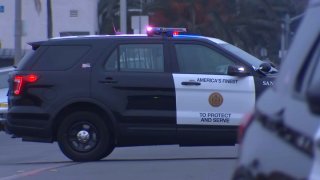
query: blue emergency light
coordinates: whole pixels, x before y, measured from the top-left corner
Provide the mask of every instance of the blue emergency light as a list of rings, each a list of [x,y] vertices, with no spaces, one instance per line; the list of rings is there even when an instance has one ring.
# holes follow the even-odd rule
[[[157,36],[161,35],[164,36],[171,37],[175,35],[180,35],[178,34],[187,32],[186,28],[172,28],[156,27],[147,27],[147,35],[150,36]]]

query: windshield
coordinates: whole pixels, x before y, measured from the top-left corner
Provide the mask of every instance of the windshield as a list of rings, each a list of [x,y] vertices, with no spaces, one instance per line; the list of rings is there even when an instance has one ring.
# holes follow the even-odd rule
[[[227,43],[223,44],[221,44],[219,45],[225,49],[225,50],[229,51],[245,60],[251,64],[256,68],[258,68],[262,62],[262,61],[248,53],[241,49],[237,47]]]
[[[221,43],[220,46],[226,50],[232,52],[230,53],[234,54],[244,60],[251,64],[255,70],[259,68],[259,66],[264,62],[259,59],[243,50],[237,47],[227,43]],[[269,72],[273,72],[271,73],[277,72],[277,71],[273,66]]]

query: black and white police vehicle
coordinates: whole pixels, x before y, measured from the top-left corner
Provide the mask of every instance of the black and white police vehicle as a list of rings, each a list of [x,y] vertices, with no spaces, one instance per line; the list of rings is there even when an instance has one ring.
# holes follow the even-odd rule
[[[243,115],[254,108],[256,98],[265,89],[271,85],[277,70],[240,49],[219,39],[193,35],[178,35],[186,30],[182,28],[154,28],[148,28],[147,35],[105,35],[51,39],[46,41],[30,43],[34,51],[23,58],[15,70],[10,76],[9,82],[10,86],[8,101],[9,105],[6,124],[8,132],[27,141],[57,142],[63,153],[69,158],[75,161],[91,161],[103,158],[110,154],[115,147],[126,146],[176,144],[183,146],[214,145],[234,145],[237,141],[237,128]]]

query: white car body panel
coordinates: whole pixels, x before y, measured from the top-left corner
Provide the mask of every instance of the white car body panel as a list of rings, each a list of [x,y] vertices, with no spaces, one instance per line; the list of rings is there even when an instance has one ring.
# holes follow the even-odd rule
[[[204,125],[239,125],[242,118],[246,112],[253,110],[256,98],[254,81],[252,76],[244,77],[238,77],[223,75],[213,75],[179,74],[173,74],[174,81],[176,92],[177,123],[180,124]],[[209,98],[214,93],[218,93],[224,99],[221,105],[214,107],[209,103]],[[202,84],[198,86],[185,86],[181,83],[189,81],[194,81]],[[235,103],[235,99],[239,100]]]
[[[241,146],[239,162],[239,166],[249,168],[253,175],[262,174],[270,177],[271,173],[280,172],[294,178],[300,179],[309,178],[313,180],[320,179],[320,116],[313,114],[308,106],[304,93],[297,93],[296,91],[299,73],[301,68],[305,64],[307,59],[311,57],[309,53],[317,54],[313,50],[315,46],[320,48],[320,25],[319,21],[320,11],[320,0],[310,0],[308,8],[304,15],[304,20],[302,21],[285,60],[281,65],[279,73],[276,79],[274,87],[267,90],[261,95],[257,102],[256,107],[259,112],[269,117],[276,117],[280,116],[282,118],[268,118],[269,121],[282,122],[285,126],[294,130],[304,136],[314,140],[314,156],[311,158],[286,141],[283,137],[281,139],[278,134],[262,126],[261,123],[254,120],[250,125],[246,131]],[[316,64],[310,65],[310,67],[316,67],[318,72],[320,68],[319,58]],[[295,142],[298,146],[300,142]]]

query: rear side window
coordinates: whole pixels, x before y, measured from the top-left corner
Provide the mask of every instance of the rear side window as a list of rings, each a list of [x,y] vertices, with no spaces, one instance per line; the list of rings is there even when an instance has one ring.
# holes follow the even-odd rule
[[[89,46],[48,46],[47,48],[42,54],[36,62],[33,67],[33,70],[63,70],[70,68],[88,52],[90,48]]]
[[[121,45],[113,51],[106,62],[105,67],[104,65],[106,71],[115,71],[119,70],[119,71],[142,72],[164,72],[164,65],[163,44],[128,44],[126,45]]]

